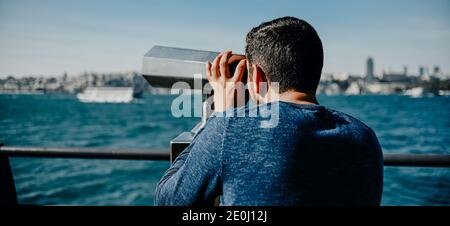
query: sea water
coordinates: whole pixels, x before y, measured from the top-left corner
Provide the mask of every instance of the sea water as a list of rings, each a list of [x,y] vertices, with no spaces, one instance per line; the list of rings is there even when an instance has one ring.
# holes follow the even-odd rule
[[[145,95],[143,99],[130,104],[89,104],[79,102],[73,95],[63,94],[46,94],[44,95],[0,95],[0,142],[13,146],[90,147],[113,148],[149,148],[168,149],[170,140],[183,131],[188,131],[199,122],[200,118],[174,118],[170,112],[172,100],[176,97],[167,95]],[[65,159],[11,158],[14,177],[19,202],[23,204],[67,205],[152,205],[155,186],[169,165],[167,161],[141,161]],[[318,96],[319,102],[324,106],[350,114],[359,119],[375,130],[385,153],[450,153],[450,97],[434,97],[412,98],[405,96],[390,96]],[[441,168],[385,167],[385,175],[382,205],[450,205],[450,169]]]

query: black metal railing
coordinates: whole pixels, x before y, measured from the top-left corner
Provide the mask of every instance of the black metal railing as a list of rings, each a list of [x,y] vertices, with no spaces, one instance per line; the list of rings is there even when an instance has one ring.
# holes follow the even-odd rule
[[[25,157],[48,158],[71,158],[94,159],[109,159],[132,160],[161,160],[168,161],[170,158],[170,154],[169,150],[145,149],[125,149],[117,150],[113,149],[91,148],[71,148],[63,147],[59,148],[51,147],[36,147],[14,146],[0,146],[0,155],[8,157]],[[450,154],[412,154],[390,153],[384,153],[384,166],[391,166],[416,167],[450,167]]]
[[[25,157],[48,158],[70,158],[93,159],[109,159],[132,160],[169,160],[169,151],[167,150],[132,149],[124,149],[120,150],[96,148],[77,148],[59,147],[61,148],[53,147],[35,147],[13,146],[4,146],[0,148],[0,155],[4,155],[10,157]]]
[[[132,160],[157,160],[170,161],[170,150],[129,149],[123,149],[119,150],[111,149],[89,148],[72,148],[34,147],[12,146],[0,146],[0,205],[17,205],[17,197],[12,172],[9,161],[9,157],[22,157],[45,158],[70,158],[93,159],[109,159]],[[398,167],[450,167],[450,154],[412,154],[390,153],[385,153],[383,156],[385,166]]]

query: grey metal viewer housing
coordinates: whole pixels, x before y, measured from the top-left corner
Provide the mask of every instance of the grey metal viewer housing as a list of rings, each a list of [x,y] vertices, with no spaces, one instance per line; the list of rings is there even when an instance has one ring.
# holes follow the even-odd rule
[[[180,82],[185,82],[190,85],[190,89],[202,89],[207,82],[206,75],[205,63],[214,61],[214,60],[220,52],[207,51],[172,47],[160,46],[157,45],[151,48],[143,57],[142,74],[143,76],[152,87],[159,88],[172,88],[175,83]],[[204,125],[210,113],[204,109],[201,122],[190,131],[183,132],[170,141],[170,159],[172,163],[178,155],[183,150],[191,143],[197,133]],[[195,74],[201,74],[201,86],[195,86],[194,83],[200,81],[195,81]],[[205,101],[204,106],[209,105]],[[207,102],[207,97],[203,99]]]
[[[205,64],[208,61],[212,62],[219,53],[215,52],[199,50],[180,48],[161,46],[156,45],[144,55],[142,67],[142,76],[148,81],[152,87],[161,88],[170,88],[177,82],[187,82],[194,90],[194,75],[197,74],[202,74],[202,87],[195,87],[195,88],[200,89],[207,83],[206,75]]]

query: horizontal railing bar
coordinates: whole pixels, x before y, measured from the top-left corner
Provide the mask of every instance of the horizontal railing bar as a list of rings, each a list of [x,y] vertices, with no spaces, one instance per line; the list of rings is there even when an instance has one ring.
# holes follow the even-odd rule
[[[12,146],[2,146],[0,149],[0,154],[2,154],[11,157],[27,157],[50,158],[71,158],[94,159],[107,159],[130,160],[170,160],[170,155],[168,150],[134,149],[118,150],[113,149],[91,148],[71,148],[65,147],[61,148],[45,147],[34,147]]]
[[[450,167],[450,154],[411,154],[389,153],[383,154],[384,160],[384,166],[401,166],[422,167]]]
[[[10,157],[29,157],[52,158],[71,158],[94,159],[109,159],[132,160],[170,160],[170,155],[168,150],[136,149],[123,149],[117,150],[113,149],[91,148],[69,148],[65,147],[61,148],[45,147],[34,147],[12,146],[0,146],[0,154]],[[412,154],[390,153],[383,153],[384,165],[389,166],[427,167],[450,167],[450,154]]]

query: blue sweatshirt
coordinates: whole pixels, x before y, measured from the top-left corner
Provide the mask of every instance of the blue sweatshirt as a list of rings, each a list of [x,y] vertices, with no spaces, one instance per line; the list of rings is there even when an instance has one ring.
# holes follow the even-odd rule
[[[318,105],[303,105],[280,101],[256,106],[233,109],[225,113],[215,113],[189,146],[179,155],[158,184],[155,196],[155,205],[213,205],[216,197],[220,195],[220,205],[304,205],[308,206],[327,205],[380,205],[383,182],[383,161],[381,148],[373,130],[358,120],[346,114]]]

